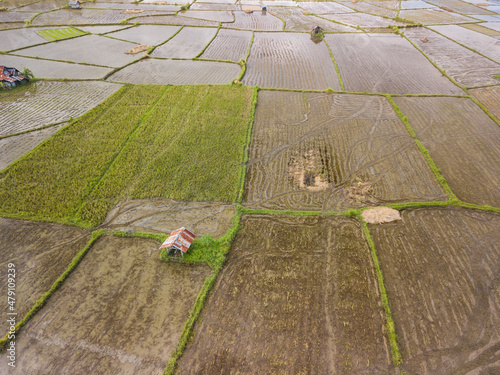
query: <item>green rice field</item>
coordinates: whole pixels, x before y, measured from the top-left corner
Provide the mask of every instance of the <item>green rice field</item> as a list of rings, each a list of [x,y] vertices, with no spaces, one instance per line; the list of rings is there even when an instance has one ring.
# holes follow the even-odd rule
[[[40,30],[36,32],[48,41],[54,41],[68,39],[88,34],[90,33],[72,27],[70,28],[62,28],[54,29]]]

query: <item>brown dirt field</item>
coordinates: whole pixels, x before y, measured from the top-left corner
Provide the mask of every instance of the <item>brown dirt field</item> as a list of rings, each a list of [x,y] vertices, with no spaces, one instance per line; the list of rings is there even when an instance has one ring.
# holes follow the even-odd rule
[[[496,86],[494,87],[489,87],[469,90],[470,93],[487,108],[489,112],[495,116],[500,121],[500,86]]]
[[[500,36],[500,31],[494,30],[487,27],[482,26],[479,24],[463,24],[465,25],[461,25],[461,27],[484,34],[489,36],[498,37]]]
[[[260,91],[251,141],[244,204],[256,208],[334,211],[398,202],[444,200],[445,196],[409,134],[386,99],[378,96],[364,96],[344,94],[322,94]]]
[[[456,13],[452,13],[441,10],[431,10],[420,9],[416,10],[401,10],[399,17],[410,20],[414,22],[421,23],[425,25],[447,24],[470,23],[476,21],[473,19]]]
[[[90,232],[78,228],[60,225],[0,218],[0,289],[5,296],[0,308],[0,313],[5,317],[9,311],[7,303],[7,287],[8,263],[14,263],[16,271],[15,310],[18,322],[26,314],[40,297],[51,288],[56,279],[67,269],[75,255],[83,249],[90,238]],[[4,335],[8,329],[7,319],[2,319],[0,325],[0,336]]]
[[[500,215],[460,209],[420,209],[402,212],[403,221],[369,226],[375,242],[384,276],[403,359],[402,369],[406,375],[431,375],[500,374],[500,231]]]
[[[378,289],[368,245],[363,236],[360,222],[346,217],[278,217],[256,215],[243,218],[241,229],[233,245],[225,267],[219,277],[213,292],[206,304],[200,322],[196,327],[193,341],[180,360],[178,374],[391,374],[387,344],[383,331],[384,321],[379,303]]]
[[[393,98],[416,133],[417,137],[429,151],[430,155],[453,191],[459,199],[472,203],[500,207],[500,127],[471,100],[466,98],[433,97],[425,98],[401,98]]]
[[[16,338],[17,361],[15,370],[10,374],[73,374],[161,374],[179,338],[202,284],[211,271],[207,266],[191,266],[164,262],[158,259],[158,243],[150,240],[123,238],[105,236],[97,242],[62,286],[50,299],[40,312],[27,324]],[[0,368],[7,368],[7,356],[0,356]]]
[[[235,213],[233,205],[227,204],[204,202],[182,202],[166,199],[157,199],[153,200],[132,200],[119,203],[116,207],[111,210],[102,226],[115,230],[127,230],[167,234],[182,226],[186,227],[199,237],[205,234],[210,234],[216,237],[223,235],[232,225],[232,219]]]

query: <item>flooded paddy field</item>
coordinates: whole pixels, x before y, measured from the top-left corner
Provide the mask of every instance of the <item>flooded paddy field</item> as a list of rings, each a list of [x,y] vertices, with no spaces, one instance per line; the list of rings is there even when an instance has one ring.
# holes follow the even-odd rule
[[[97,25],[92,25],[94,26],[78,26],[78,29],[89,32],[93,34],[105,34],[120,30],[133,27],[131,26],[133,25],[121,25],[123,26],[115,25],[105,25],[101,26]]]
[[[419,209],[402,212],[402,221],[369,226],[378,252],[396,327],[396,331],[404,360],[401,368],[405,374],[439,375],[444,374],[496,374],[500,369],[498,361],[498,349],[500,345],[500,287],[498,275],[500,271],[500,235],[498,231],[500,215],[461,209]]]
[[[283,29],[283,23],[281,19],[270,14],[264,15],[260,12],[246,13],[242,11],[234,11],[235,22],[231,23],[225,23],[221,26],[229,28],[248,30],[271,31],[278,31]]]
[[[418,138],[429,151],[431,156],[452,190],[461,200],[472,203],[500,207],[500,127],[471,100],[466,98],[451,98],[447,97],[437,98],[407,98],[399,97],[394,100],[408,120]]]
[[[15,310],[18,322],[28,312],[42,295],[49,290],[60,275],[66,270],[77,253],[81,251],[90,239],[90,232],[82,229],[62,225],[0,218],[0,289],[7,291],[9,262],[15,265]],[[6,319],[2,319],[0,326],[0,334],[3,338],[9,327]],[[5,303],[0,307],[2,315],[7,316],[9,306],[5,297]]]
[[[325,39],[330,46],[339,67],[340,73],[347,91],[399,94],[448,94],[463,95],[464,91],[453,84],[405,39],[393,34],[326,34]]]
[[[232,219],[235,213],[234,205],[226,204],[206,202],[184,202],[167,199],[155,199],[153,200],[128,200],[121,202],[109,212],[102,226],[108,229],[157,233],[169,233],[178,228],[179,222],[182,222],[185,227],[189,228],[199,237],[205,234],[209,234],[215,237],[223,235],[232,226]]]
[[[391,1],[380,1],[375,4],[370,3],[365,1],[361,2],[343,1],[339,1],[340,3],[348,6],[353,9],[363,13],[373,15],[392,18],[396,16],[399,4]]]
[[[303,9],[311,13],[321,15],[325,14],[344,13],[353,13],[353,10],[345,6],[335,2],[297,2],[298,6]]]
[[[65,0],[45,0],[43,1],[37,0],[37,2],[18,8],[15,10],[22,11],[45,12],[63,7],[69,3]],[[27,4],[27,1],[23,1],[22,4]],[[2,6],[6,2],[1,2]]]
[[[355,27],[368,28],[386,28],[390,25],[404,25],[404,23],[390,19],[386,18],[363,13],[349,13],[345,14],[325,14],[321,17],[325,18]]]
[[[341,94],[326,94],[271,92],[260,91],[250,149],[244,204],[253,207],[285,210],[290,209],[307,210],[338,211],[366,206],[403,202],[445,200],[445,196],[413,141],[389,103],[385,98],[376,96],[360,96]]]
[[[220,23],[213,21],[209,21],[200,19],[192,18],[172,14],[170,15],[164,15],[156,16],[158,15],[146,16],[140,16],[133,19],[131,23],[137,22],[141,24],[158,24],[171,25],[188,26],[211,27],[218,27]]]
[[[137,59],[137,56],[124,53],[138,44],[109,38],[104,36],[92,35],[87,35],[81,37],[42,45],[21,50],[17,52],[19,55],[33,57],[49,58],[54,60],[71,61],[79,63],[87,63],[104,66],[115,67],[123,66]]]
[[[245,59],[250,45],[252,35],[251,31],[223,29],[220,29],[215,39],[210,44],[200,57],[208,59],[225,60],[229,60],[237,62],[241,59]]]
[[[488,87],[475,89],[471,89],[469,92],[485,106],[489,111],[492,114],[500,121],[500,86],[494,86],[492,87]]]
[[[102,3],[90,2],[82,4],[82,8],[109,9],[134,10],[133,11],[145,10],[149,10],[162,12],[166,11],[167,12],[176,11],[180,9],[180,5],[167,4],[149,3],[136,3],[125,1],[122,3]]]
[[[360,31],[355,28],[336,23],[311,15],[305,15],[302,10],[295,8],[272,7],[268,9],[270,13],[284,20],[286,24],[285,30],[304,31],[311,31],[311,25],[318,25],[326,32],[351,32]]]
[[[470,15],[492,15],[493,13],[487,10],[482,8],[466,2],[458,0],[429,0],[428,2],[449,12],[453,12],[461,14]]]
[[[94,9],[82,9],[78,10],[78,17],[75,17],[75,11],[68,9],[63,9],[55,11],[39,14],[32,22],[33,25],[73,25],[104,24],[110,24],[115,23],[117,24],[121,21],[133,15],[130,14],[124,14],[122,10]]]
[[[190,59],[196,57],[214,37],[218,30],[214,28],[206,28],[184,27],[181,31],[165,44],[162,45],[154,50],[152,54],[153,57],[174,58],[181,58]]]
[[[212,271],[206,266],[193,266],[164,262],[158,259],[158,245],[156,241],[105,236],[94,244],[80,264],[71,274],[64,284],[50,299],[40,312],[24,328],[15,341],[19,355],[15,370],[10,374],[86,374],[90,373],[113,374],[161,374],[176,345],[195,299],[205,279]],[[6,356],[2,356],[0,366],[6,369]]]
[[[309,34],[289,33],[256,33],[254,39],[247,65],[247,69],[242,83],[251,86],[257,86],[265,88],[275,88],[308,89],[324,90],[330,88],[340,91],[340,86],[337,74],[327,46],[322,42],[318,44],[314,42]]]
[[[2,23],[6,23],[23,22],[27,21],[37,13],[24,12],[12,11],[3,11],[1,12],[0,13],[0,22]]]
[[[108,80],[118,82],[137,84],[150,84],[165,85],[172,84],[176,85],[215,84],[228,84],[239,75],[241,68],[238,64],[234,64],[221,62],[203,61],[175,60],[147,59],[133,65],[126,67],[109,77]]]
[[[194,337],[180,361],[178,374],[209,374],[220,373],[230,369],[232,373],[246,374],[283,373],[389,374],[391,370],[386,340],[383,330],[384,321],[379,301],[376,279],[368,245],[362,234],[360,222],[344,217],[317,218],[266,216],[243,217],[242,227],[233,245],[226,266],[221,273],[194,332]]]
[[[234,21],[234,17],[232,11],[203,11],[190,10],[186,11],[180,12],[178,14],[186,17],[195,18],[211,21],[219,22],[230,23]]]
[[[66,121],[72,118],[76,118],[94,107],[117,91],[122,86],[105,82],[62,82],[40,81],[32,85],[19,88],[15,91],[15,95],[10,95],[5,92],[0,93],[0,136],[9,135],[31,130],[51,124]]]
[[[477,22],[473,18],[462,15],[455,13],[448,12],[444,10],[440,9],[419,9],[415,10],[409,9],[411,10],[401,10],[399,17],[410,20],[414,22],[423,24],[424,25],[454,24]]]
[[[36,31],[42,30],[47,28],[31,28],[27,29],[20,29],[0,31],[0,51],[7,51],[11,50],[25,47],[38,44],[45,43],[46,41],[43,37],[37,34]]]
[[[500,73],[500,64],[494,62],[456,43],[445,37],[425,28],[410,28],[405,30],[405,35],[422,50],[425,54],[451,77],[460,84],[469,87],[493,84],[499,84],[500,80],[493,76]]]
[[[493,37],[498,39],[500,36],[500,30],[498,31],[495,30],[491,28],[486,27],[487,23],[483,24],[485,25],[477,24],[465,24],[459,25],[462,27],[488,36]],[[495,23],[491,23],[489,24],[493,24]]]
[[[107,36],[128,41],[135,43],[150,45],[150,46],[157,45],[165,41],[170,38],[173,34],[179,30],[179,27],[175,26],[142,25],[140,26],[129,28],[125,30],[114,32],[108,35]]]

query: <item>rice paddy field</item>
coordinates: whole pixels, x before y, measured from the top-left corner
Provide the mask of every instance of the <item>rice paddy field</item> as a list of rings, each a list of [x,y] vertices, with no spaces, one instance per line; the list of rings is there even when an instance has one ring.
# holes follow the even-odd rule
[[[499,0],[351,0],[318,1],[191,0],[185,4],[170,0],[98,0],[81,3],[81,9],[71,9],[64,0],[0,0],[0,65],[34,73],[31,82],[0,91],[0,302],[0,374],[26,375],[193,374],[481,375],[500,374],[500,27]],[[184,227],[197,236],[183,257],[159,249],[171,231]]]

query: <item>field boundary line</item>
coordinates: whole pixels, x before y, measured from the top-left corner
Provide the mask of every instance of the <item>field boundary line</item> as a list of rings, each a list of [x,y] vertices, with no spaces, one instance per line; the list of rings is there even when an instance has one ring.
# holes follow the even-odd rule
[[[500,119],[498,119],[479,101],[473,96],[469,94],[469,95],[466,97],[470,99],[484,111],[499,127],[500,125]]]
[[[340,72],[338,65],[333,55],[333,53],[329,45],[325,39],[323,37],[323,41],[326,45],[329,51],[329,53],[333,62],[338,78],[342,92],[345,92],[345,88]]]
[[[0,140],[8,138],[25,134],[37,131],[46,129],[52,127],[68,122],[70,122],[69,118],[67,121],[61,121],[54,123],[53,123],[46,125],[33,129],[26,130],[21,132],[9,134],[7,135],[0,135]]]
[[[252,30],[252,35],[245,59],[240,59],[239,63],[241,67],[242,65],[242,69],[235,81],[237,82],[241,82],[246,72],[246,66],[250,55],[254,40],[255,34],[254,30],[253,32]]]
[[[85,246],[73,259],[68,267],[58,279],[54,283],[49,291],[44,294],[37,300],[35,304],[23,318],[16,324],[14,334],[17,335],[21,328],[28,323],[31,319],[47,302],[50,298],[52,294],[56,292],[63,284],[65,280],[69,277],[72,272],[79,264],[97,240],[105,234],[105,230],[97,230],[92,232],[90,240]],[[7,333],[0,341],[0,350],[3,350],[8,342],[10,341],[8,337],[10,333]]]
[[[221,28],[221,23],[219,23],[219,25],[216,31],[216,32],[212,38],[205,46],[193,59],[193,60],[197,59],[201,56],[214,40],[217,36]]]

